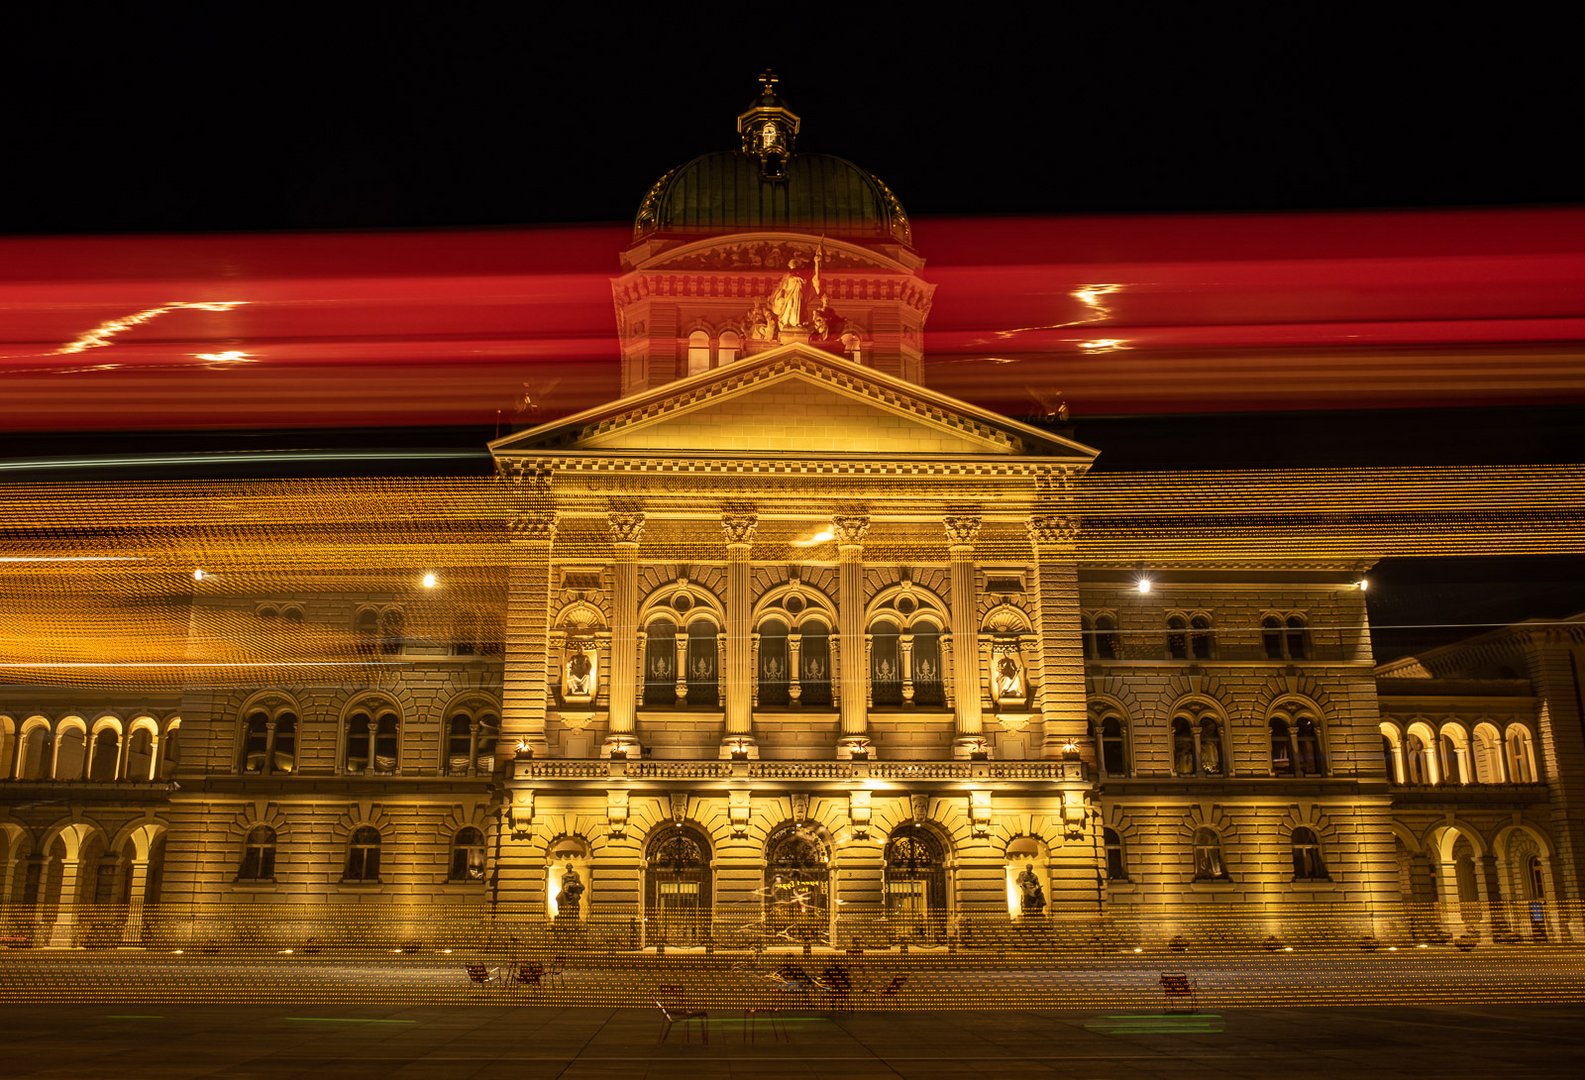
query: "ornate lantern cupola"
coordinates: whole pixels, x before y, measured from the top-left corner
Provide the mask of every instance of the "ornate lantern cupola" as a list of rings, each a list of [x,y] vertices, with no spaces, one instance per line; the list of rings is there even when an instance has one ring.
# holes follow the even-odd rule
[[[788,108],[774,91],[779,78],[769,69],[759,76],[761,94],[737,120],[744,153],[757,157],[761,165],[761,175],[765,180],[779,181],[785,178],[787,161],[793,155],[795,140],[800,124],[800,118]]]

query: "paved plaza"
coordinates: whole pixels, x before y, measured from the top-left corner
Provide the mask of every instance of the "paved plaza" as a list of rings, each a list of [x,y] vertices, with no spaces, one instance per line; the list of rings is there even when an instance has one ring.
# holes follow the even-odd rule
[[[797,1011],[746,1020],[740,1009],[711,1011],[707,1045],[695,1023],[659,1044],[659,1010],[500,1006],[338,1007],[193,1006],[151,1007],[125,1005],[7,1006],[8,1045],[0,1070],[7,1077],[103,1078],[298,1077],[606,1078],[961,1078],[966,1076],[1161,1077],[1460,1077],[1554,1077],[1575,1075],[1585,1056],[1585,1007],[1549,1005],[1247,1009],[1167,1015],[1155,1010],[1112,1012],[993,1011],[829,1014]]]

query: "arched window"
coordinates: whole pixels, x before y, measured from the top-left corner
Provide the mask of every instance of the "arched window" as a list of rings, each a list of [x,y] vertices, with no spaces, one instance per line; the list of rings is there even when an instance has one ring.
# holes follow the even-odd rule
[[[354,711],[347,719],[344,759],[344,771],[354,774],[374,773],[388,775],[396,773],[399,763],[399,718],[394,711],[364,708]]]
[[[1198,740],[1197,746],[1201,774],[1209,776],[1220,776],[1225,774],[1224,754],[1221,739],[1221,728],[1219,722],[1213,717],[1207,715],[1201,717],[1197,730]]]
[[[1202,827],[1196,830],[1194,841],[1194,879],[1202,881],[1207,880],[1226,880],[1228,876],[1223,858],[1221,838],[1216,830],[1206,827]]]
[[[500,718],[493,713],[482,713],[477,716],[474,751],[476,768],[479,773],[488,774],[495,772],[496,758],[500,734]]]
[[[790,655],[787,625],[778,619],[768,619],[760,625],[758,647],[759,660],[758,683],[758,703],[764,706],[784,706],[790,703]]]
[[[1190,654],[1195,659],[1211,659],[1214,651],[1214,635],[1210,618],[1203,614],[1196,614],[1190,620]]]
[[[83,778],[86,761],[86,733],[80,721],[63,721],[55,741],[55,757],[53,778],[57,780],[78,780]]]
[[[354,628],[358,652],[365,656],[373,656],[378,652],[379,642],[379,612],[373,609],[363,609],[358,612],[355,619]]]
[[[1176,776],[1193,776],[1198,774],[1199,768],[1194,725],[1191,720],[1183,716],[1174,717],[1171,725],[1173,745],[1173,771]]]
[[[1510,724],[1507,730],[1507,756],[1508,774],[1511,782],[1523,784],[1535,783],[1538,778],[1534,760],[1533,745],[1529,730],[1521,724]]]
[[[874,622],[871,631],[871,676],[873,704],[878,707],[902,705],[903,700],[902,693],[901,662],[898,626],[894,623],[885,619]]]
[[[830,639],[829,629],[821,623],[809,622],[802,626],[799,656],[801,692],[800,704],[810,707],[828,707],[833,703]]]
[[[268,767],[269,725],[268,715],[262,711],[256,711],[248,715],[245,723],[241,767],[242,773],[253,774],[261,774],[266,772]]]
[[[1111,713],[1101,720],[1101,763],[1104,774],[1110,777],[1125,777],[1130,774],[1126,727],[1121,717]]]
[[[1269,721],[1271,762],[1271,768],[1274,775],[1291,776],[1295,774],[1295,756],[1292,735],[1287,720],[1282,717],[1274,717]]]
[[[741,338],[735,331],[723,331],[719,338],[717,366],[724,366],[735,362],[741,349]]]
[[[1302,826],[1294,828],[1291,837],[1291,846],[1293,869],[1293,877],[1295,881],[1321,881],[1330,880],[1322,856],[1318,838],[1313,830],[1307,827]]]
[[[944,935],[947,914],[945,866],[941,844],[922,825],[903,825],[894,830],[885,851],[884,887],[886,916],[894,935],[910,939],[933,942]]]
[[[1262,618],[1262,640],[1266,658],[1276,660],[1286,659],[1297,660],[1307,659],[1310,650],[1306,617],[1298,612],[1284,616],[1272,613]]]
[[[448,773],[454,775],[465,775],[472,772],[474,764],[473,721],[469,715],[459,713],[450,718],[447,727],[445,768]]]
[[[245,839],[242,858],[237,875],[237,881],[274,881],[277,836],[275,830],[269,826],[259,825],[251,829]]]
[[[281,618],[284,623],[292,627],[300,626],[304,620],[304,614],[301,608],[293,606],[286,607],[281,610]]]
[[[121,741],[121,735],[115,728],[107,725],[103,727],[94,735],[91,754],[88,779],[103,782],[117,779]]]
[[[1285,622],[1285,642],[1288,658],[1296,660],[1306,659],[1309,653],[1307,623],[1303,616],[1295,614],[1288,616]]]
[[[1169,659],[1189,659],[1188,631],[1188,620],[1182,615],[1174,614],[1167,619],[1167,642]]]
[[[48,779],[51,766],[51,731],[47,724],[40,722],[31,727],[25,727],[20,741],[16,773],[17,779],[30,780]]]
[[[942,679],[942,662],[939,629],[930,623],[915,623],[911,656],[914,692],[913,701],[917,707],[941,707],[944,703],[944,691]]]
[[[1108,881],[1127,881],[1128,877],[1125,850],[1121,836],[1116,830],[1109,827],[1103,829],[1103,841],[1106,863],[1106,876]]]
[[[676,681],[676,626],[670,619],[654,619],[646,626],[644,684],[644,704],[648,706],[667,706],[677,704]]]
[[[709,370],[711,365],[711,350],[709,334],[703,330],[696,330],[689,335],[687,353],[687,375],[694,375]]]
[[[1095,618],[1095,649],[1097,658],[1111,660],[1120,658],[1122,652],[1115,616],[1109,613],[1100,613]]]
[[[688,627],[687,656],[687,705],[696,708],[713,708],[719,705],[718,657],[717,630],[713,624],[704,620],[697,620]]]
[[[134,730],[129,737],[127,759],[127,779],[146,781],[153,778],[154,760],[154,735],[149,729],[140,727]]]
[[[1384,733],[1381,737],[1385,774],[1389,782],[1401,783],[1402,779],[1398,774],[1396,748],[1393,739]]]
[[[1302,714],[1295,721],[1295,737],[1298,770],[1300,775],[1324,775],[1327,770],[1316,719],[1308,715]]]
[[[157,773],[160,778],[167,778],[175,774],[181,759],[180,720],[176,719],[168,722],[164,736],[159,745],[159,760],[157,764]]]
[[[708,938],[712,911],[712,897],[709,843],[702,833],[690,826],[679,823],[656,832],[646,847],[646,897],[650,941],[676,945],[693,945]]]
[[[381,838],[379,830],[371,826],[361,826],[353,832],[349,846],[347,862],[343,880],[349,882],[366,883],[379,881]]]
[[[1197,721],[1189,716],[1179,715],[1172,720],[1173,754],[1174,775],[1185,776],[1203,775],[1218,776],[1225,774],[1220,722],[1210,715],[1202,715]]]
[[[297,722],[296,716],[288,712],[276,716],[273,747],[270,763],[272,771],[287,774],[292,773],[295,769]]]
[[[1262,620],[1262,640],[1266,657],[1275,660],[1284,659],[1284,642],[1283,623],[1281,619],[1274,615],[1267,615]]]
[[[379,617],[380,639],[380,652],[385,655],[396,655],[401,653],[404,647],[405,615],[401,608],[392,607],[382,610]]]
[[[448,880],[452,882],[482,882],[485,878],[485,839],[481,830],[472,826],[459,829],[452,840]]]
[[[1495,784],[1504,782],[1505,777],[1501,739],[1495,726],[1488,722],[1477,724],[1473,734],[1473,752],[1476,782],[1483,784]]]
[[[823,839],[811,827],[790,824],[780,828],[767,839],[764,889],[768,907],[766,921],[768,931],[798,941],[815,941],[827,937],[830,883],[829,851]]]
[[[1411,731],[1405,738],[1405,768],[1408,784],[1428,785],[1435,783],[1435,774],[1431,758],[1431,752],[1420,732]]]

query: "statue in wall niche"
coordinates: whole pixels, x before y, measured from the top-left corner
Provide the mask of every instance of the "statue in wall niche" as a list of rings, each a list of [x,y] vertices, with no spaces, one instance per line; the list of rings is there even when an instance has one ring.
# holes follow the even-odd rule
[[[993,696],[1000,704],[1021,704],[1028,698],[1023,669],[1012,655],[1005,654],[997,661],[993,683]]]
[[[1021,903],[1022,914],[1026,916],[1037,916],[1042,915],[1047,902],[1040,881],[1031,864],[1026,864],[1015,880],[1022,894]]]
[[[565,865],[557,898],[557,918],[577,919],[581,913],[581,899],[585,889],[580,876],[570,861]]]
[[[591,693],[592,677],[594,666],[587,652],[580,649],[571,656],[566,666],[566,696],[588,697]]]

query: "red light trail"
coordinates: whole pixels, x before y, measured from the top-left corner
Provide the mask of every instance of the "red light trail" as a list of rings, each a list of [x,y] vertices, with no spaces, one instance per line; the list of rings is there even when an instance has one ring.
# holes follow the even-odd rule
[[[1016,416],[1045,411],[1060,393],[1078,415],[1554,403],[1585,400],[1585,210],[1527,210],[1303,215],[928,220],[917,223],[915,242],[938,289],[926,336],[928,382],[937,389]],[[617,394],[616,333],[609,288],[631,234],[622,226],[527,230],[0,239],[0,393],[6,430],[173,429],[454,424],[510,423],[526,395],[540,419],[593,405]]]

